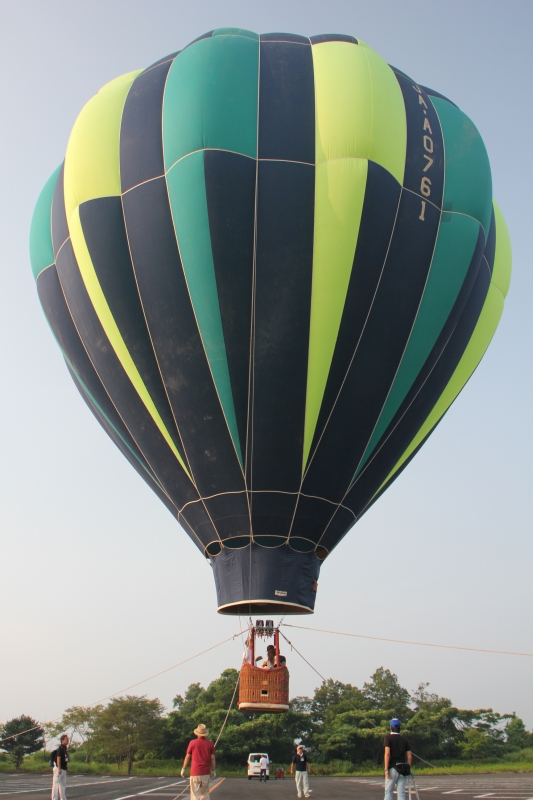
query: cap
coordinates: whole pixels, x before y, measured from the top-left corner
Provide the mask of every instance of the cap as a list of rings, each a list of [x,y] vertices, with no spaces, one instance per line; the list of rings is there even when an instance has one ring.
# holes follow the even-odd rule
[[[389,724],[391,728],[392,727],[396,727],[400,728],[401,724],[399,719],[398,718],[395,718],[391,719]]]

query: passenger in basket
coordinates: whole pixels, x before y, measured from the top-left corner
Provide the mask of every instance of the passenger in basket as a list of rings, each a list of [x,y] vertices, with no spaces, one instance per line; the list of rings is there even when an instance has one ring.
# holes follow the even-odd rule
[[[245,645],[245,648],[243,654],[243,664],[248,664],[253,665],[253,655],[251,645],[252,643],[250,638],[247,638]]]
[[[267,668],[276,668],[276,651],[274,645],[269,645],[267,648]]]

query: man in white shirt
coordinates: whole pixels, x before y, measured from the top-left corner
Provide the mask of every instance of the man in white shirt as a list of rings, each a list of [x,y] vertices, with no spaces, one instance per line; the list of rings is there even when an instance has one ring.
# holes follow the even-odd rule
[[[253,665],[253,657],[251,645],[252,643],[250,638],[247,638],[245,645],[245,648],[243,654],[243,663]]]
[[[260,782],[262,782],[264,777],[265,783],[267,779],[267,769],[270,763],[267,757],[263,754],[260,759]]]

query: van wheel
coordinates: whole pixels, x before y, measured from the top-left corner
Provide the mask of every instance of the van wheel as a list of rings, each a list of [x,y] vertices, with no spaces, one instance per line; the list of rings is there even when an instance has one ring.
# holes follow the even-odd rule
[[[252,776],[248,776],[248,780],[251,780],[252,778]]]

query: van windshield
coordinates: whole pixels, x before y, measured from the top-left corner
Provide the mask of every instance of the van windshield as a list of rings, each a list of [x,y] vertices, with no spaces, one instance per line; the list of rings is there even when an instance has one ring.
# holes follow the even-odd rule
[[[263,756],[263,754],[250,754],[250,758],[249,759],[250,763],[259,763],[260,760]]]

